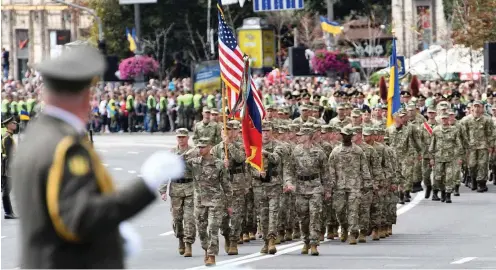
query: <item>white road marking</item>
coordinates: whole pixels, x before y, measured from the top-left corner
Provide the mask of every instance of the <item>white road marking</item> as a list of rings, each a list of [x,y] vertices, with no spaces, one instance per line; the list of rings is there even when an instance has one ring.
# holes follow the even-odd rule
[[[174,233],[174,231],[170,231],[163,233],[158,236],[167,236],[175,234]]]
[[[463,264],[467,262],[471,261],[477,258],[478,257],[467,257],[451,262],[451,264]]]
[[[6,236],[1,236],[1,239],[8,237]]]
[[[126,153],[131,154],[139,154],[139,152],[133,151],[129,151]]]
[[[96,151],[104,153],[108,152],[108,150],[101,149],[97,149]]]
[[[108,167],[110,165],[103,163],[102,164],[103,166]]]
[[[114,170],[119,171],[123,170],[121,169],[123,168],[114,168]]]
[[[133,174],[135,174],[137,172],[133,170],[129,170],[128,173]]]
[[[294,243],[286,245],[282,245],[277,247],[277,253],[273,255],[268,255],[259,253],[255,253],[241,257],[233,259],[221,261],[217,262],[217,265],[236,266],[260,260],[268,259],[299,250],[303,247],[303,241],[299,241]],[[405,213],[413,208],[421,202],[424,198],[424,192],[418,192],[414,199],[409,203],[405,205],[400,207],[397,211],[397,216],[401,215]],[[198,269],[206,269],[206,266],[200,266],[198,267],[190,268],[187,270]],[[324,242],[330,241],[326,239]]]

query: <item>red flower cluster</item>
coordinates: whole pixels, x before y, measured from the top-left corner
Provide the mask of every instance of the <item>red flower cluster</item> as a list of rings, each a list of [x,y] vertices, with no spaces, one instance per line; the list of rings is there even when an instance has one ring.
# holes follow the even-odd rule
[[[128,79],[132,79],[136,77],[141,73],[144,75],[146,75],[157,72],[159,67],[158,62],[154,59],[150,57],[146,56],[139,56],[137,57],[132,57],[122,60],[119,66],[119,70],[121,79],[127,80]]]
[[[347,55],[343,53],[324,50],[318,50],[315,54],[311,61],[312,67],[315,72],[319,74],[325,74],[329,71],[342,72],[346,72],[350,70],[350,64]]]

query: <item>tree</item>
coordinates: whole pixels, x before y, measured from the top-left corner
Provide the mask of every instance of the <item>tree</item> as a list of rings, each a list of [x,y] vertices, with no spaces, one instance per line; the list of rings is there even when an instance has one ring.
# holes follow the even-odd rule
[[[317,22],[318,20],[315,15],[310,13],[305,13],[301,18],[299,23],[297,27],[297,37],[295,38],[298,44],[302,44],[309,49],[314,50],[322,44],[322,40],[323,34],[322,30],[320,26]]]
[[[143,47],[145,51],[150,50],[159,64],[158,72],[159,74],[159,79],[162,80],[165,76],[166,65],[167,53],[167,46],[168,36],[174,25],[174,22],[166,29],[163,28],[155,30],[153,37],[150,37],[146,39],[142,39]]]
[[[452,36],[456,44],[461,44],[474,49],[478,49],[483,47],[484,42],[496,40],[496,1],[492,0],[455,0],[455,4],[453,4],[454,13],[453,16],[453,34]]]
[[[275,27],[276,32],[277,44],[279,53],[282,51],[282,41],[283,37],[287,35],[291,35],[292,24],[298,21],[298,17],[296,11],[279,11],[275,12],[267,12],[265,15],[267,22]],[[278,55],[278,60],[279,66],[282,66],[282,57],[280,53]],[[288,31],[283,31],[285,27]]]

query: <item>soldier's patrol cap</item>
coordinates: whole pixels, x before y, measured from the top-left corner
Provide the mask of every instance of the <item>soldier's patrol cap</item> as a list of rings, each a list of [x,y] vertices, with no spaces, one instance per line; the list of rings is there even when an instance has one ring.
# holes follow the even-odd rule
[[[211,112],[209,108],[207,107],[203,107],[203,110],[201,110],[205,113],[210,113]]]
[[[227,123],[231,123],[232,127],[232,129],[238,130],[239,128],[240,130],[240,122],[237,120],[232,120]]]
[[[352,117],[356,118],[361,117],[362,113],[359,109],[353,109],[351,113],[351,117]]]
[[[450,107],[450,104],[448,102],[444,101],[441,102],[440,101],[437,107],[439,108],[442,107],[446,107],[446,108]]]
[[[467,104],[467,108],[471,108],[473,104],[471,102]]]
[[[339,126],[335,125],[331,125],[330,132],[334,132],[338,133],[342,130],[341,129]]]
[[[315,112],[318,112],[319,111],[319,107],[317,106],[312,106],[311,110]]]
[[[352,109],[353,107],[350,103],[346,103],[344,104],[346,109]]]
[[[305,110],[309,110],[309,107],[306,105],[304,104],[300,106],[300,110],[302,111]]]
[[[341,110],[346,109],[346,107],[344,103],[339,103],[337,106],[337,110]]]
[[[47,59],[35,65],[35,69],[41,74],[45,85],[50,90],[61,92],[79,92],[90,86],[94,81],[96,76],[103,74],[106,68],[106,62],[104,56],[95,48],[88,46],[81,46],[68,50],[64,50],[59,57]]]
[[[362,133],[363,129],[362,126],[353,126],[352,128],[355,133]]]
[[[263,121],[262,124],[262,131],[271,131],[273,128],[272,123],[269,121]]]
[[[363,127],[362,133],[364,136],[368,136],[376,134],[375,133],[375,129],[370,127],[365,127],[364,129]]]
[[[341,127],[340,133],[346,135],[354,135],[355,133],[353,129],[353,128],[350,127],[350,126],[346,126],[342,128]]]
[[[314,124],[310,122],[306,122],[302,124],[302,128],[308,128],[312,129],[314,128]]]
[[[479,105],[477,106],[483,106],[482,102],[480,100],[476,100],[473,102],[473,106]]]
[[[447,112],[443,113],[442,113],[440,117],[441,119],[445,118],[449,118],[449,113],[445,113]]]
[[[436,113],[437,112],[435,108],[433,107],[435,106],[429,106],[427,109],[427,113]]]
[[[377,135],[385,135],[386,133],[385,129],[380,127],[375,127],[374,129],[374,133]]]
[[[233,123],[230,121],[229,120],[226,124],[226,128],[227,130],[231,130],[236,129],[234,123]]]
[[[180,128],[176,130],[176,137],[184,137],[188,136],[188,129],[184,128]]]
[[[313,124],[313,128],[316,130],[320,130],[322,126],[321,124]]]
[[[416,108],[415,104],[410,103],[406,106],[406,110],[408,111],[412,111],[416,110]]]
[[[2,121],[1,125],[4,126],[8,125],[10,123],[18,123],[16,122],[14,117],[10,117],[8,118],[3,121]]]
[[[307,135],[312,135],[314,132],[314,130],[310,128],[301,128],[301,129],[296,135],[300,136]]]
[[[211,144],[211,141],[209,137],[201,137],[199,140],[199,141],[197,145],[199,147],[203,147],[207,146]]]
[[[287,127],[289,127],[289,131],[293,132],[297,132],[299,130],[300,126],[301,125],[295,124],[291,124]]]
[[[331,132],[332,128],[332,126],[330,125],[322,125],[321,128],[321,133],[326,133]]]
[[[396,115],[399,116],[405,116],[406,115],[406,111],[402,108],[401,108],[397,111]]]
[[[287,132],[289,132],[289,127],[287,126],[282,126],[282,125],[278,127],[278,132],[279,134],[283,134]]]
[[[215,109],[211,109],[210,112],[212,114],[218,115],[219,113],[220,112]]]
[[[267,105],[266,108],[267,111],[274,111],[275,110],[275,106],[273,105]]]

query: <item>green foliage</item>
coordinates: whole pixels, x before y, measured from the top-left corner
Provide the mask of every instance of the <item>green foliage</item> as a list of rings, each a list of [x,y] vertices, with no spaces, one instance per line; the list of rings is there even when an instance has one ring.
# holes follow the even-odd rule
[[[385,23],[390,15],[391,13],[391,0],[370,0],[366,1],[360,0],[332,0],[335,1],[334,8],[334,16],[336,20],[344,20],[348,16],[353,13],[357,16],[369,16],[372,14],[374,14],[379,23]],[[319,14],[323,16],[327,14],[327,0],[305,0],[305,10],[310,12]]]
[[[370,85],[378,86],[381,76],[385,76],[386,77],[387,75],[379,73],[380,72],[376,72],[374,73],[369,77],[369,81]]]

